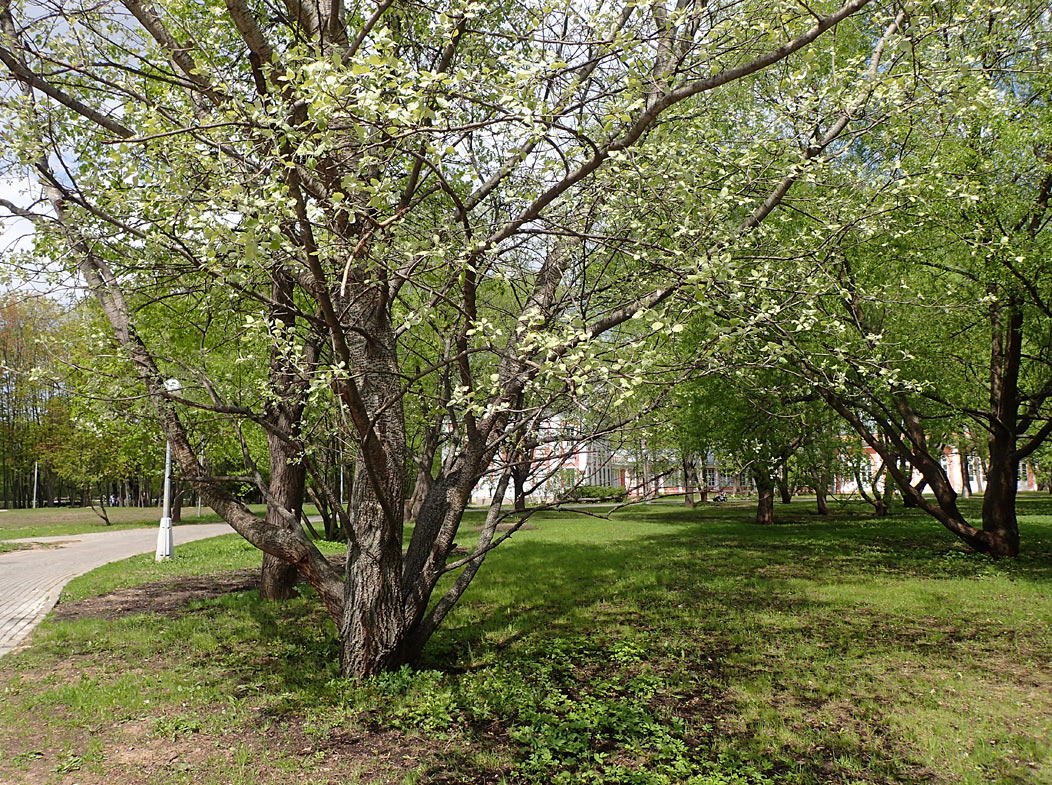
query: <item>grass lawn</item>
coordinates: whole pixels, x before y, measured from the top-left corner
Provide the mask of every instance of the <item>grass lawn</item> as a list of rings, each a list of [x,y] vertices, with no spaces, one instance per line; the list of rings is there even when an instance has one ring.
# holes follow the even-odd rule
[[[8,510],[0,510],[0,540],[34,537],[73,535],[91,532],[133,528],[159,525],[160,508],[122,507],[107,508],[107,514],[112,525],[108,526],[89,508],[48,508]],[[183,507],[183,523],[220,522],[220,517],[205,507],[202,516],[198,519],[196,506]]]
[[[106,508],[111,525],[107,526],[103,520],[89,508],[77,507],[0,510],[0,541],[13,539],[48,536],[80,535],[85,533],[143,527],[158,527],[161,512],[159,507],[120,507]],[[184,506],[182,510],[182,524],[221,522],[220,517],[205,506],[202,515],[197,517],[197,506]],[[260,514],[264,511],[264,505],[250,505],[250,509]],[[314,515],[317,511],[311,504],[304,507],[308,515]]]
[[[1052,779],[1052,499],[1034,496],[1019,500],[1025,556],[1005,562],[969,554],[932,520],[908,512],[878,521],[852,505],[823,520],[801,501],[776,508],[785,525],[756,527],[746,504],[707,505],[692,511],[659,503],[620,512],[610,521],[559,514],[542,515],[490,556],[468,594],[432,641],[420,666],[355,684],[337,676],[335,633],[309,589],[285,605],[262,604],[254,591],[225,594],[163,612],[78,613],[76,600],[144,581],[259,564],[258,554],[236,537],[186,544],[169,566],[138,557],[71,582],[57,612],[36,631],[32,647],[0,660],[0,784],[254,783],[607,783],[719,785],[934,783],[1041,785]]]

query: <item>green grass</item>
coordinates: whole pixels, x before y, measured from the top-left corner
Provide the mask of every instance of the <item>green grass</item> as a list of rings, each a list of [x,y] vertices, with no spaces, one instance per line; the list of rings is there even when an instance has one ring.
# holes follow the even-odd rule
[[[160,508],[122,507],[106,508],[111,525],[107,526],[100,517],[89,508],[68,508],[51,508],[0,510],[0,540],[50,536],[76,535],[93,532],[158,526],[160,517]],[[182,524],[213,523],[222,521],[219,516],[206,507],[200,517],[196,516],[197,506],[183,506]],[[250,505],[250,509],[259,514],[264,510],[264,505]],[[308,515],[313,515],[317,512],[313,506],[305,506]]]
[[[708,505],[693,511],[662,503],[627,510],[610,521],[547,513],[491,555],[468,594],[429,645],[419,667],[356,683],[337,677],[335,632],[309,589],[285,605],[263,604],[253,591],[199,602],[179,614],[44,622],[32,647],[0,662],[0,782],[60,782],[74,769],[111,782],[613,783],[715,785],[938,783],[1042,785],[1052,780],[1052,503],[1035,496],[1019,500],[1025,554],[1009,562],[969,554],[936,524],[917,513],[872,520],[861,507],[845,506],[827,521],[799,502],[776,509],[787,525],[756,527],[745,504]],[[71,582],[65,598],[86,597],[119,586],[258,563],[258,553],[232,536],[183,546],[172,563],[159,565],[141,556]],[[175,763],[158,762],[161,750],[178,755]],[[159,752],[137,759],[127,748]]]
[[[258,567],[261,560],[261,553],[239,535],[231,534],[182,544],[175,548],[172,560],[157,562],[153,553],[143,554],[105,565],[70,581],[62,591],[61,601],[68,602],[100,595],[117,589],[140,585],[148,582],[169,580],[177,577],[205,575],[218,571]],[[342,553],[346,546],[340,543],[319,541],[317,545],[324,553]]]
[[[89,508],[46,508],[18,510],[5,510],[0,513],[0,540],[35,537],[75,535],[93,532],[154,526],[158,525],[160,513],[158,508],[119,507],[106,509],[112,525],[108,526]],[[196,515],[196,507],[183,507],[183,523],[220,522],[220,517],[205,507],[205,513],[199,519]]]

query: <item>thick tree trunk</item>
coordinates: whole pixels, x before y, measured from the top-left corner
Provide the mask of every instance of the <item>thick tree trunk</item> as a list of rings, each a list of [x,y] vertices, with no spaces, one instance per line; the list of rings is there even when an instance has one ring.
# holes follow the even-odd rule
[[[1019,532],[1015,506],[1018,486],[1018,464],[1014,456],[1015,440],[1007,437],[995,427],[988,440],[990,455],[986,489],[983,497],[982,518],[985,547],[979,549],[998,556],[1016,556],[1019,552]]]
[[[755,523],[765,525],[774,524],[774,483],[770,475],[763,471],[758,471],[754,473],[758,496]]]
[[[406,633],[401,590],[402,553],[401,548],[402,522],[389,520],[388,511],[402,512],[401,504],[391,504],[378,496],[373,480],[365,470],[356,473],[351,492],[351,517],[353,536],[349,544],[345,580],[345,606],[339,629],[341,671],[345,676],[354,677],[369,675],[394,668],[403,663],[403,643]],[[388,492],[395,489],[385,484]]]
[[[343,614],[339,626],[341,672],[347,677],[360,677],[395,668],[406,660],[405,641],[408,633],[402,594],[402,554],[406,437],[401,400],[400,377],[389,313],[382,292],[359,292],[346,307],[352,324],[358,325],[370,339],[364,341],[359,333],[348,333],[347,342],[360,401],[368,416],[369,431],[361,436],[351,490],[350,535],[345,577]]]

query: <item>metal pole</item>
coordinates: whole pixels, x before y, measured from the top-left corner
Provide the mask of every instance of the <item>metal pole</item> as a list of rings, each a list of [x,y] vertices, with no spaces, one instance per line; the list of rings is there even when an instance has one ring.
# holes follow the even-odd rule
[[[37,509],[38,505],[38,462],[34,461],[34,474],[33,497],[33,509]]]
[[[172,524],[170,513],[171,447],[170,442],[166,442],[166,450],[163,501],[163,514],[161,518],[155,557],[156,561],[171,559],[173,554],[173,545]]]

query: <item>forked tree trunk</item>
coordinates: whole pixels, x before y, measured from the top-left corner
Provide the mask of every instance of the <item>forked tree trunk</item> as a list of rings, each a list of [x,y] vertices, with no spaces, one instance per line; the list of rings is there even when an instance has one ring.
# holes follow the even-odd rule
[[[873,478],[871,489],[873,494],[872,498],[866,489],[861,470],[856,467],[855,474],[856,485],[863,500],[872,505],[876,516],[883,517],[888,514],[888,505],[885,497],[889,490],[889,486],[887,478],[883,488],[878,490],[878,483],[882,474],[886,474],[884,464],[882,464]]]

